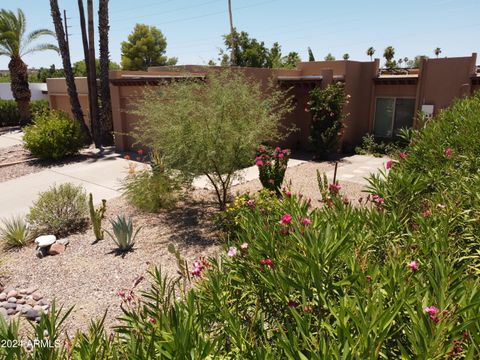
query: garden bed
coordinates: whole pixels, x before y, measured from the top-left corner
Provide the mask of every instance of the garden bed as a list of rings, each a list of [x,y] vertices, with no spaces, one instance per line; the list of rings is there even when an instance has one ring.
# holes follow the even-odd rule
[[[175,276],[177,269],[175,257],[168,252],[167,246],[172,243],[179,249],[186,260],[190,263],[200,256],[213,256],[218,250],[217,237],[211,222],[211,217],[215,204],[203,200],[204,193],[199,192],[196,200],[181,204],[173,210],[160,214],[150,214],[140,213],[120,198],[107,202],[108,208],[104,225],[109,229],[108,219],[120,214],[132,217],[135,227],[142,226],[134,251],[118,257],[113,251],[115,247],[113,241],[106,235],[105,240],[96,242],[91,228],[84,233],[68,236],[69,244],[63,254],[39,259],[35,256],[35,249],[34,245],[3,254],[0,271],[5,288],[36,288],[49,301],[56,299],[57,306],[62,306],[66,309],[75,306],[65,325],[69,334],[73,334],[76,330],[86,330],[91,320],[101,318],[107,309],[106,327],[111,328],[117,316],[121,315],[119,292],[131,288],[133,281],[141,276],[147,277],[147,270],[154,266],[160,266],[166,275]],[[140,283],[137,291],[146,287],[149,282],[148,278]]]

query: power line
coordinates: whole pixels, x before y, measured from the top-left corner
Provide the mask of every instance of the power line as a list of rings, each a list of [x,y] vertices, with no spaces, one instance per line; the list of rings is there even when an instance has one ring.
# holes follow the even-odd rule
[[[166,11],[155,13],[153,13],[136,17],[135,19],[147,18],[148,17],[155,16],[172,13],[190,9],[199,7],[222,1],[224,0],[212,0],[203,3],[197,4],[193,6],[184,7]],[[112,23],[123,21],[132,19],[130,17],[126,17],[124,18],[116,19],[113,21],[110,22]]]
[[[188,21],[197,19],[204,18],[221,14],[225,14],[227,11],[225,10],[221,10],[223,11],[219,11],[200,15],[186,18],[182,18],[176,19],[169,21],[161,22],[162,26],[166,24],[170,24]],[[279,0],[267,0],[269,1],[265,1],[254,4],[236,8],[235,11],[241,10],[249,8],[257,7],[265,4],[275,2]],[[112,32],[116,32],[123,31],[127,28],[118,28],[116,29],[110,31]],[[137,19],[138,17],[132,17],[129,19]]]

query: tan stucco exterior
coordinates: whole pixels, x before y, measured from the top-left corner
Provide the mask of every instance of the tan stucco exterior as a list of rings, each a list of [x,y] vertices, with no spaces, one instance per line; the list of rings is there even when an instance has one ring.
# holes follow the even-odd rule
[[[309,91],[316,86],[326,87],[333,82],[339,81],[344,82],[346,93],[351,96],[344,112],[348,114],[344,136],[342,142],[344,148],[349,149],[358,144],[366,133],[372,133],[374,128],[376,98],[383,97],[410,98],[415,100],[415,108],[418,112],[424,104],[433,105],[435,113],[450,105],[453,100],[473,93],[480,88],[480,78],[476,71],[476,53],[468,57],[433,59],[422,59],[419,69],[414,69],[404,74],[385,74],[380,71],[378,59],[366,62],[350,61],[334,61],[302,62],[293,70],[281,69],[233,68],[259,81],[266,87],[272,79],[286,89],[290,89],[295,101],[295,109],[284,121],[287,126],[295,125],[299,130],[290,134],[281,145],[293,148],[307,148],[311,115],[306,111]],[[130,150],[133,146],[133,140],[128,135],[138,120],[131,112],[132,106],[147,86],[156,86],[163,80],[180,76],[206,76],[208,71],[221,71],[222,67],[210,67],[194,65],[178,66],[154,67],[145,72],[115,71],[110,72],[115,138],[115,144],[118,151]],[[70,108],[64,79],[47,79],[50,107],[70,112]],[[88,96],[86,78],[77,78],[76,82],[81,104],[88,121]]]

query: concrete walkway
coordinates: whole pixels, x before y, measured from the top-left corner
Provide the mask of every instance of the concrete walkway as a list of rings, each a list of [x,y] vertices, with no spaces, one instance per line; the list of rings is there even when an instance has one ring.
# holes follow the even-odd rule
[[[17,131],[10,132],[0,135],[0,148],[4,148],[16,145],[20,145],[22,144],[22,140],[23,134],[21,131],[17,130]]]
[[[55,184],[60,184],[70,182],[84,187],[87,193],[92,193],[94,197],[94,202],[99,203],[103,199],[110,199],[120,195],[119,187],[121,180],[127,175],[130,162],[122,158],[117,154],[111,154],[103,157],[95,158],[77,163],[54,167],[49,168],[42,171],[24,176],[0,183],[0,218],[8,217],[14,215],[25,215],[28,211],[34,200],[36,200],[39,193],[46,190]]]
[[[385,164],[389,159],[385,157],[377,157],[361,155],[355,155],[344,158],[338,163],[337,174],[337,180],[342,181],[352,182],[364,185],[368,185],[367,177],[372,174],[378,173],[380,169],[385,169]],[[333,170],[326,173],[328,179],[333,181],[334,172]]]
[[[259,178],[259,174],[257,166],[254,165],[244,169],[235,172],[235,177],[232,183],[233,186],[254,180]],[[194,188],[200,189],[204,189],[213,190],[213,187],[210,182],[206,176],[200,176],[195,178],[192,184]],[[294,159],[290,159],[288,163],[288,168],[290,168],[306,163],[306,161]]]

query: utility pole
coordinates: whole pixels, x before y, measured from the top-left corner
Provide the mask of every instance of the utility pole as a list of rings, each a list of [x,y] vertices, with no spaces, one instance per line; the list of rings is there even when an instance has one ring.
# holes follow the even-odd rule
[[[67,21],[67,14],[65,8],[64,11],[64,20],[65,36],[66,44],[69,50],[69,38],[68,29],[69,27]]]
[[[236,42],[235,35],[235,30],[233,24],[233,17],[232,13],[231,0],[228,0],[229,16],[230,21],[231,41],[232,50],[231,51],[231,63],[233,66],[237,66],[236,61],[235,46]]]

